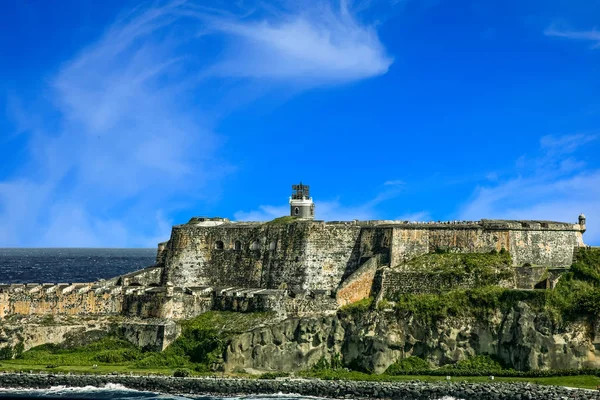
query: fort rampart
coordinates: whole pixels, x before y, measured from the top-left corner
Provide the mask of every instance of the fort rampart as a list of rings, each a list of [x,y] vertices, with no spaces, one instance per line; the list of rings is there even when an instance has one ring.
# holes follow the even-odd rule
[[[185,319],[212,309],[243,311],[260,311],[271,310],[288,315],[306,315],[317,312],[328,313],[343,305],[377,294],[382,291],[427,292],[451,288],[457,283],[446,278],[426,276],[419,272],[403,269],[403,265],[417,256],[440,251],[463,253],[485,253],[504,250],[510,253],[514,278],[504,285],[520,288],[531,288],[544,276],[556,279],[561,271],[571,265],[575,251],[582,246],[585,223],[574,224],[542,221],[510,221],[484,220],[476,222],[414,223],[403,221],[374,221],[328,222],[294,219],[264,223],[235,223],[219,218],[193,218],[189,223],[174,227],[169,241],[159,245],[156,265],[112,279],[93,283],[5,285],[0,286],[0,317],[15,315],[116,315],[146,318]],[[460,285],[474,285],[478,280],[466,280]]]

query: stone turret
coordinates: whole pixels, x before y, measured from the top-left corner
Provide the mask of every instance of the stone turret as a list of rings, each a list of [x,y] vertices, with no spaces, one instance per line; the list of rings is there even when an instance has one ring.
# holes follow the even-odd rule
[[[579,220],[579,224],[581,228],[581,231],[584,232],[586,231],[586,216],[582,213],[581,215],[580,213],[578,220]]]
[[[292,189],[293,191],[289,201],[290,207],[290,215],[296,217],[308,219],[314,219],[314,204],[312,198],[310,195],[310,190],[308,185],[304,185],[301,183],[298,185],[292,185]]]

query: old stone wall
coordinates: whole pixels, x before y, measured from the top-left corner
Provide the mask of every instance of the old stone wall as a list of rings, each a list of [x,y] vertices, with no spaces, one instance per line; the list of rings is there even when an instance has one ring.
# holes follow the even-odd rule
[[[335,298],[327,291],[307,291],[298,290],[294,291],[284,290],[260,289],[232,289],[215,292],[214,298],[213,309],[221,311],[252,312],[262,312],[271,311],[276,313],[280,317],[301,317],[322,314],[334,314],[338,307]]]
[[[575,247],[583,245],[581,227],[575,224],[534,221],[515,221],[483,220],[476,222],[415,223],[392,221],[341,222],[297,221],[290,223],[239,223],[217,222],[209,226],[189,224],[174,227],[172,236],[162,254],[166,254],[161,284],[171,283],[177,286],[191,287],[198,286],[221,288],[232,287],[274,289],[337,290],[369,257],[378,256],[381,265],[397,266],[417,256],[441,249],[456,252],[487,252],[505,249],[510,252],[515,268],[528,264],[550,267],[566,267],[571,264]]]
[[[167,255],[168,243],[169,242],[162,242],[158,244],[157,249],[157,253],[156,260],[155,264],[158,266],[164,266],[165,260]]]
[[[287,224],[225,224],[213,227],[181,226],[174,228],[167,253],[166,266],[161,283],[171,282],[176,286],[248,287],[272,289],[285,288],[320,289],[324,290],[336,288],[344,274],[348,274],[358,266],[360,254],[358,239],[361,229],[353,224],[326,224],[306,222],[298,222]]]
[[[396,266],[408,261],[417,256],[433,252],[439,249],[466,253],[487,252],[494,250],[499,251],[503,249],[510,250],[509,231],[491,231],[483,229],[480,225],[472,224],[449,224],[429,227],[425,226],[417,226],[413,228],[399,227],[393,229],[393,241],[391,265]]]
[[[210,290],[188,288],[170,287],[158,287],[154,288],[129,288],[124,298],[122,315],[133,317],[150,318],[158,318],[178,320],[192,318],[212,309],[213,307],[213,299]]]
[[[492,221],[484,220],[478,223],[459,223],[400,225],[393,227],[391,265],[399,265],[417,256],[435,251],[439,249],[461,252],[488,252],[494,250],[499,251],[503,248],[510,252],[514,266],[521,266],[526,263],[551,267],[568,267],[572,262],[575,248],[584,246],[582,235],[579,225],[559,223],[532,221]]]
[[[129,341],[145,351],[162,351],[180,335],[181,331],[181,327],[173,321],[126,321],[113,328],[114,331]]]
[[[0,285],[0,318],[11,315],[92,315],[115,315],[120,313],[122,308],[123,292],[122,287],[108,287],[91,284],[29,284],[25,285]]]
[[[110,279],[105,283],[117,286],[159,286],[160,284],[163,268],[158,266],[152,266],[136,271],[120,276]]]
[[[475,277],[468,277],[465,279],[460,279],[451,276],[438,274],[429,274],[421,272],[409,271],[388,270],[383,272],[383,297],[392,299],[398,294],[409,293],[413,294],[424,293],[438,293],[442,291],[457,289],[468,289],[476,286],[476,281]]]
[[[336,293],[337,303],[340,307],[372,296],[374,289],[374,281],[379,263],[379,258],[376,256],[370,258],[359,267],[355,272],[342,282]]]
[[[515,266],[521,266],[526,263],[551,267],[566,267],[572,264],[574,248],[583,245],[581,233],[570,231],[532,230],[512,230],[510,233],[510,252]]]

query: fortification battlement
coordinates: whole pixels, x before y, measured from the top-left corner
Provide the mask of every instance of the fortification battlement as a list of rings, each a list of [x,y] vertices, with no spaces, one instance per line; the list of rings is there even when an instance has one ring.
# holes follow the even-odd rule
[[[585,232],[585,224],[540,220],[501,220],[483,219],[479,221],[462,221],[458,220],[442,221],[412,221],[400,220],[330,221],[299,219],[288,221],[284,224],[296,223],[305,224],[369,227],[373,226],[382,227],[404,227],[416,229],[458,229],[456,228],[495,230],[548,230]],[[197,227],[232,229],[252,228],[276,226],[281,224],[272,224],[268,221],[233,221],[223,218],[194,217],[188,223],[177,225],[173,228],[181,229]]]

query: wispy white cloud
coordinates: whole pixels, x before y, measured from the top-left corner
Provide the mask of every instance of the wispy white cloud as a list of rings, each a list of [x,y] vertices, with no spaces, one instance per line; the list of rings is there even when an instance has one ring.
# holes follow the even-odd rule
[[[176,52],[157,36],[159,32],[172,26],[172,14],[178,3],[137,10],[120,19],[107,30],[102,38],[65,63],[50,82],[51,108],[61,119],[55,131],[35,126],[30,128],[30,158],[19,174],[26,177],[3,182],[0,191],[0,217],[6,222],[0,235],[0,245],[31,246],[130,246],[151,245],[149,241],[168,234],[162,219],[155,216],[163,201],[170,198],[186,187],[189,180],[195,181],[195,187],[203,187],[210,169],[207,161],[215,156],[216,141],[214,135],[195,118],[192,107],[184,99],[195,87],[184,88],[174,83],[181,63]]]
[[[12,109],[18,131],[29,134],[28,158],[14,176],[0,183],[0,246],[147,246],[168,237],[173,203],[198,201],[209,188],[213,197],[218,194],[218,180],[233,170],[233,166],[219,156],[219,146],[224,139],[213,134],[211,127],[219,122],[200,105],[219,103],[224,94],[221,89],[209,90],[214,79],[229,79],[231,88],[245,80],[274,80],[293,89],[294,93],[317,86],[344,83],[384,74],[392,62],[373,27],[356,20],[344,1],[337,7],[319,2],[292,11],[270,10],[268,14],[256,12],[262,5],[235,13],[220,9],[210,9],[193,0],[174,0],[145,4],[122,14],[97,40],[63,63],[44,89],[51,102],[45,109],[16,100]],[[216,35],[223,46],[223,58],[204,49],[204,39]],[[263,214],[241,215],[248,220],[277,212],[267,207],[257,210]],[[54,124],[40,123],[48,109]],[[211,113],[223,116],[229,111],[210,109]]]
[[[600,32],[594,28],[590,30],[584,31],[577,31],[562,29],[560,29],[554,26],[549,26],[543,33],[548,36],[559,37],[570,39],[586,41],[592,42],[592,49],[600,48]]]
[[[574,136],[545,137],[540,140],[542,155],[536,159],[525,162],[525,164],[537,166],[507,179],[476,188],[472,198],[464,205],[459,215],[463,219],[474,220],[484,218],[528,219],[567,221],[575,223],[580,212],[584,212],[588,218],[588,231],[585,236],[586,241],[592,243],[600,243],[600,170],[591,168],[581,168],[586,164],[575,158],[575,154],[580,146],[591,143],[596,137],[595,135],[578,135]],[[565,164],[575,164],[565,168]]]
[[[227,34],[235,39],[225,53],[225,57],[211,69],[211,73],[220,76],[271,79],[287,82],[291,79],[302,85],[311,86],[343,83],[385,74],[394,60],[388,55],[374,27],[359,23],[352,15],[346,2],[342,0],[336,8],[329,3],[315,2],[294,13],[280,13],[274,18],[257,20],[253,19],[241,20],[220,15],[214,16],[203,13],[196,14],[206,21],[210,30]]]

